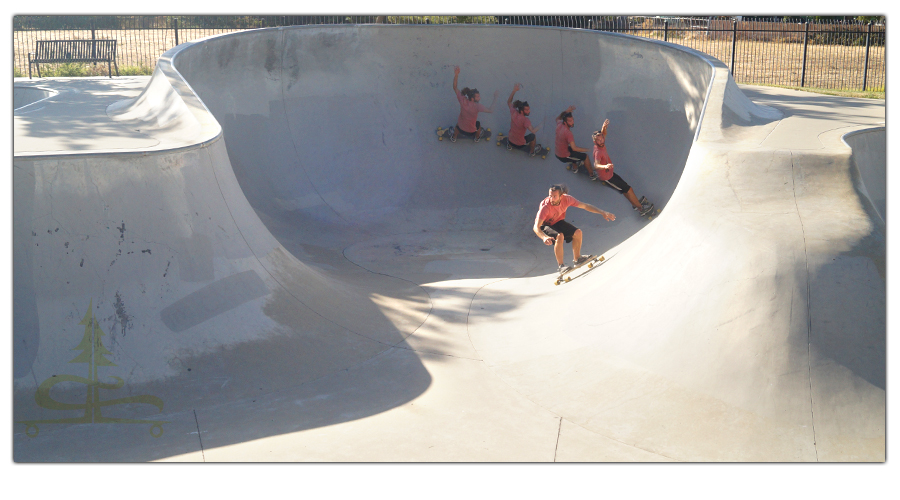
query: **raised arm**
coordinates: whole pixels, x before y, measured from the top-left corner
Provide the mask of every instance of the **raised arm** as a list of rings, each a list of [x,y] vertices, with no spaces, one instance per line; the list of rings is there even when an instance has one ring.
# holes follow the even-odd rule
[[[603,216],[606,220],[611,221],[615,221],[615,215],[609,212],[604,211],[590,204],[580,202],[576,206],[580,208],[590,212],[599,214]]]
[[[564,118],[562,118],[564,114],[569,113],[575,110],[577,108],[573,105],[572,105],[567,108],[567,109],[560,113],[556,119],[558,121],[562,120]]]
[[[507,101],[508,106],[512,104],[515,93],[519,90],[520,90],[520,87],[518,83],[514,84],[514,88]]]
[[[458,78],[460,71],[459,65],[454,67],[454,71],[453,88],[454,94],[458,94]]]
[[[609,123],[609,119],[606,119],[602,125],[602,126],[600,131],[605,140],[607,132],[607,131]]]

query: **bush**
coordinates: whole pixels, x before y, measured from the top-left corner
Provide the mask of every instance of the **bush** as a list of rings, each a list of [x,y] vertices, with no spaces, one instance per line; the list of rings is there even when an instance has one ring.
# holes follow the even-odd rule
[[[133,76],[152,75],[153,69],[144,65],[139,65],[137,66],[124,66],[119,69],[119,74],[123,76]]]

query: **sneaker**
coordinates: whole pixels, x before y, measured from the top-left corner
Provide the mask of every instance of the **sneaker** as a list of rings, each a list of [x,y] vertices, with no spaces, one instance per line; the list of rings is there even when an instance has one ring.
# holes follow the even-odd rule
[[[559,264],[558,269],[558,273],[561,274],[566,271],[569,270],[569,267],[564,264]]]
[[[540,144],[536,144],[534,148],[529,154],[529,156],[533,157],[534,156],[541,150],[541,146]]]
[[[655,207],[651,204],[649,205],[642,206],[642,208],[640,211],[640,216],[644,216],[648,215],[652,213]]]
[[[590,180],[593,181],[597,181],[599,178],[598,174],[595,172],[590,175]]]
[[[507,150],[511,150],[512,149],[511,145],[507,139],[506,144],[506,148]]]
[[[642,206],[645,205],[649,204],[649,202],[646,198],[645,196],[642,196],[639,201],[639,202]]]
[[[479,142],[483,133],[483,131],[481,134],[477,133],[476,134],[474,141],[475,143]]]
[[[452,132],[450,132],[449,135],[450,141],[455,143],[457,139],[454,136]]]
[[[583,255],[573,262],[574,266],[577,266],[582,265],[593,257],[594,256],[588,255]]]

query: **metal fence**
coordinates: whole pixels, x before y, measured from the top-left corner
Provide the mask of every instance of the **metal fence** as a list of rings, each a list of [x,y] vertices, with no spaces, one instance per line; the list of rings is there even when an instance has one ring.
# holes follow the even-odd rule
[[[83,39],[116,39],[119,47],[118,62],[123,74],[146,74],[153,70],[159,55],[178,44],[215,34],[265,27],[319,24],[473,24],[565,27],[614,32],[661,40],[695,49],[717,58],[727,65],[738,83],[775,85],[843,90],[866,90],[885,91],[886,59],[886,30],[884,22],[834,21],[812,21],[800,19],[742,20],[719,17],[688,18],[632,16],[370,16],[333,15],[329,16],[14,16],[14,38],[15,70],[22,75],[27,74],[28,56],[38,40]],[[105,75],[105,67],[97,67],[92,74]]]

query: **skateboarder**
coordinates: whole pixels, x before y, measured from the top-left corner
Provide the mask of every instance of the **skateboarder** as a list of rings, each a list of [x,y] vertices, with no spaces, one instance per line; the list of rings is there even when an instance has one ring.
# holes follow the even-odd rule
[[[507,144],[507,149],[514,147],[521,150],[527,149],[531,156],[535,156],[536,144],[536,133],[540,126],[533,128],[529,118],[530,112],[530,107],[527,101],[524,102],[519,100],[513,101],[515,93],[520,90],[520,86],[517,82],[507,101],[510,112],[511,122]],[[525,135],[526,130],[531,133]]]
[[[460,133],[467,137],[473,137],[477,143],[483,134],[483,130],[477,118],[478,112],[491,113],[496,102],[498,91],[494,91],[493,100],[490,107],[486,107],[480,103],[480,94],[477,89],[463,88],[461,92],[458,88],[458,78],[460,71],[459,67],[455,65],[454,70],[453,88],[460,106],[460,113],[458,122],[450,139],[454,143]]]
[[[553,245],[559,273],[569,269],[564,263],[564,241],[571,243],[573,252],[573,266],[583,263],[590,257],[581,256],[582,231],[565,220],[566,209],[572,206],[602,215],[607,221],[615,221],[615,215],[597,208],[592,205],[581,202],[567,194],[568,190],[565,185],[555,184],[549,188],[549,196],[541,202],[536,217],[533,229],[534,233],[547,245]]]
[[[634,209],[640,212],[643,217],[653,210],[653,205],[644,198],[639,202],[633,189],[618,174],[614,173],[613,166],[605,145],[605,141],[608,129],[609,121],[607,118],[603,123],[600,131],[596,131],[591,135],[594,143],[593,153],[594,167],[601,181],[604,181],[612,187],[622,193],[632,205]]]
[[[587,155],[588,150],[575,145],[574,139],[571,129],[574,125],[574,118],[572,114],[576,107],[571,105],[556,118],[557,123],[555,144],[557,157],[561,162],[572,165],[566,165],[576,174],[580,164],[583,164],[588,171],[592,180],[597,180],[597,175],[589,161]]]

